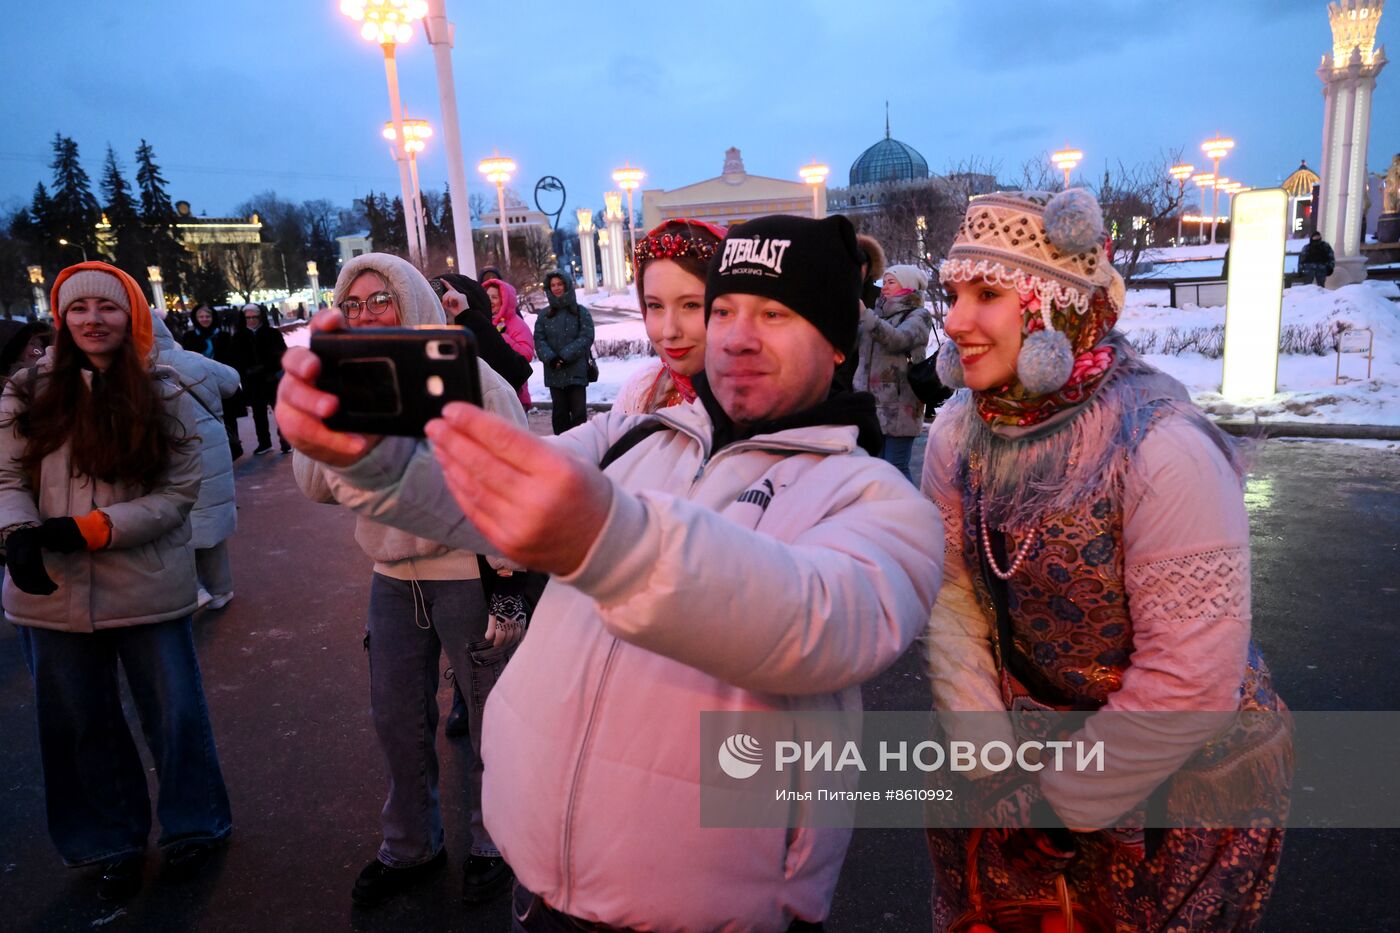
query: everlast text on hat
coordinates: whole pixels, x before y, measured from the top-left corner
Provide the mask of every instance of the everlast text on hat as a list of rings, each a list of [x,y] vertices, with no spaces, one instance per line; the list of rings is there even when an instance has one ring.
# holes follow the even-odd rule
[[[756,237],[748,238],[731,238],[725,241],[719,269],[720,273],[727,273],[735,264],[752,264],[764,266],[776,275],[782,274],[782,263],[785,252],[791,244],[791,240]]]

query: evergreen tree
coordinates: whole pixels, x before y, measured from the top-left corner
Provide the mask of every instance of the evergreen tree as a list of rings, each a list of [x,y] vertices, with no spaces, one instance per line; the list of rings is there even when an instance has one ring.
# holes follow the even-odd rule
[[[46,277],[51,277],[61,262],[57,252],[62,249],[57,242],[59,235],[52,227],[52,199],[41,181],[36,187],[29,209],[16,212],[10,223],[10,233],[24,245],[28,264],[38,264],[46,270]]]
[[[84,253],[90,259],[97,258],[96,226],[100,217],[100,208],[91,190],[90,178],[80,164],[77,144],[70,138],[56,134],[53,143],[54,158],[52,163],[54,190],[47,212],[46,233],[68,241],[66,260],[70,263],[81,259]]]
[[[189,255],[182,245],[176,224],[178,216],[166,189],[167,183],[156,163],[152,148],[143,138],[136,152],[137,170],[136,177],[140,195],[140,218],[145,226],[148,243],[146,254],[146,265],[160,265],[167,295],[173,297],[186,294],[185,280],[190,270]],[[146,281],[144,274],[137,281]]]
[[[108,145],[101,187],[105,204],[104,212],[108,222],[111,239],[109,246],[111,262],[140,282],[145,279],[149,245],[136,202],[132,196],[130,186],[122,174],[112,147]]]
[[[188,281],[189,288],[194,307],[204,304],[214,308],[227,304],[229,295],[232,290],[227,274],[218,254],[211,250],[201,255],[193,262]]]

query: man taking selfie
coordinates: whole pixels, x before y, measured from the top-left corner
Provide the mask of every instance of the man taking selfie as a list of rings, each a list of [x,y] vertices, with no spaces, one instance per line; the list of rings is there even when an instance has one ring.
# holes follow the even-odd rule
[[[457,548],[484,549],[555,576],[537,607],[532,630],[488,703],[484,750],[487,825],[517,876],[514,929],[812,929],[826,917],[850,835],[850,829],[725,829],[700,827],[700,712],[712,710],[859,710],[859,685],[893,663],[924,627],[941,578],[942,524],[936,508],[877,454],[881,438],[872,397],[830,392],[835,367],[852,352],[858,324],[859,257],[849,221],[769,216],[732,229],[710,269],[706,290],[706,374],[695,379],[698,401],[640,417],[611,412],[550,440],[535,437],[487,411],[455,404],[428,427],[428,440],[378,439],[329,431],[322,423],[338,400],[313,388],[319,361],[308,351],[289,351],[278,409],[294,446],[330,467],[325,473],[339,500],[366,517]],[[322,330],[345,326],[330,313],[315,323]]]

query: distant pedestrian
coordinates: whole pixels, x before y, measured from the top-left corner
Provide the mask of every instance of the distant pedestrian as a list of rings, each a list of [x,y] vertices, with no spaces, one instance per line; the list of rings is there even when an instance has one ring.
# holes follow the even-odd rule
[[[860,299],[862,311],[873,308],[881,295],[884,274],[887,262],[883,249],[877,239],[867,234],[857,234],[857,247],[860,260]],[[834,379],[835,388],[842,391],[852,391],[858,363],[858,355],[853,353],[838,366]]]
[[[621,388],[615,408],[630,413],[649,413],[697,399],[693,378],[703,370],[706,350],[704,303],[705,279],[709,264],[727,231],[699,220],[671,219],[654,228],[638,243],[634,261],[638,296],[646,331],[657,359],[637,369]]]
[[[196,500],[202,472],[193,401],[152,367],[152,314],[139,286],[129,275],[106,263],[85,262],[61,271],[54,281],[51,302],[59,328],[52,356],[19,373],[0,399],[0,530],[8,571],[2,592],[5,615],[19,630],[22,651],[33,677],[49,832],[66,866],[100,865],[99,897],[123,901],[139,889],[151,819],[146,770],[123,714],[117,667],[123,669],[160,783],[157,807],[168,876],[187,876],[200,870],[231,831],[231,814],[203,692],[189,618],[196,606],[195,568],[189,514]]]
[[[268,323],[266,313],[259,305],[250,303],[243,307],[241,326],[230,339],[232,363],[240,372],[244,398],[252,413],[257,439],[257,446],[253,452],[258,455],[269,453],[272,449],[268,411],[276,399],[276,389],[281,373],[281,359],[286,350],[285,341],[279,331]],[[278,432],[282,453],[290,452],[290,447]]]
[[[177,347],[168,330],[158,317],[153,322],[157,364],[169,368],[176,382],[187,391],[195,403],[196,424],[200,438],[203,474],[198,497],[191,515],[199,605],[214,612],[223,608],[233,599],[233,583],[227,541],[236,529],[235,489],[232,458],[223,415],[223,402],[238,392],[239,378],[236,370],[201,354]]]
[[[7,378],[23,367],[37,364],[53,341],[54,330],[49,324],[41,322],[22,323],[7,319],[0,322],[0,380]]]
[[[525,323],[520,314],[516,290],[507,282],[498,278],[490,280],[483,285],[490,302],[491,320],[497,331],[513,349],[528,361],[535,360],[535,340],[530,328]],[[528,410],[531,405],[531,397],[527,385],[520,388],[519,395],[523,406]]]
[[[1335,269],[1335,256],[1332,246],[1324,241],[1320,232],[1314,231],[1299,254],[1298,271],[1302,276],[1304,284],[1314,284],[1322,286]]]
[[[924,271],[912,265],[895,265],[885,271],[881,295],[873,309],[863,308],[856,354],[858,361],[853,387],[857,392],[871,392],[874,396],[884,438],[882,457],[908,477],[913,444],[923,427],[924,405],[909,385],[908,374],[911,364],[923,360],[932,326],[932,315],[924,306],[928,277]]]
[[[535,348],[544,370],[544,381],[550,392],[553,405],[553,432],[560,435],[587,421],[586,395],[594,332],[593,320],[588,310],[577,302],[572,284],[562,273],[554,272],[546,276],[545,283],[548,293],[549,309],[537,316],[534,333]]]

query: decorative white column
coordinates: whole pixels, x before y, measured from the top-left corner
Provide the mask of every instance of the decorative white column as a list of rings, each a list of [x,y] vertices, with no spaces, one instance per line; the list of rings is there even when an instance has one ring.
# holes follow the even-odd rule
[[[599,255],[602,267],[601,272],[602,287],[604,291],[610,293],[615,290],[615,284],[613,280],[613,266],[611,258],[612,247],[610,231],[607,227],[597,231],[599,250]]]
[[[316,313],[319,307],[320,297],[320,288],[318,268],[316,261],[307,261],[307,272],[310,283],[311,291],[310,303],[306,315],[308,319]]]
[[[1383,47],[1375,47],[1375,37],[1385,0],[1337,0],[1327,6],[1333,41],[1332,53],[1324,55],[1318,73],[1325,97],[1323,152],[1320,200],[1316,213],[1317,228],[1334,249],[1336,269],[1326,282],[1329,289],[1359,282],[1366,278],[1365,260],[1360,251],[1367,173],[1366,161],[1372,100],[1377,76],[1387,63]]]
[[[595,263],[594,230],[592,211],[587,208],[581,208],[576,211],[578,224],[580,251],[585,287],[585,294],[594,294],[597,290],[597,272]]]
[[[608,257],[610,261],[612,284],[610,290],[614,292],[624,291],[627,285],[626,268],[626,238],[623,232],[622,194],[611,190],[604,195],[606,209],[605,214],[609,236],[608,240],[610,247]]]
[[[45,283],[42,266],[38,265],[28,265],[27,271],[33,294],[34,311],[36,319],[43,319],[49,312],[47,298],[44,287]]]
[[[153,293],[152,311],[163,319],[166,313],[166,305],[161,270],[158,265],[151,265],[147,267],[148,277]]]
[[[474,254],[469,202],[451,60],[451,54],[454,38],[454,26],[446,19],[445,0],[428,0],[428,13],[423,22],[429,42],[433,49],[441,108],[442,124],[449,174],[449,192],[454,224],[454,241],[462,273],[476,279],[477,272]]]

